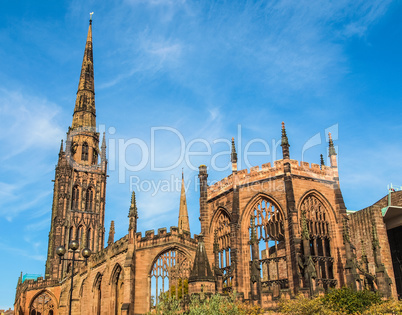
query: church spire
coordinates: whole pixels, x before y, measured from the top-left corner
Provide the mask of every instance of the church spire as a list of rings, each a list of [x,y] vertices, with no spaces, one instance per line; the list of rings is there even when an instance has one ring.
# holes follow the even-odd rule
[[[185,190],[184,175],[182,170],[181,196],[180,197],[179,219],[178,223],[179,231],[180,232],[185,231],[190,232],[189,220],[187,208],[186,197]]]
[[[95,94],[94,89],[94,79],[93,56],[92,33],[92,12],[90,16],[89,26],[83,59],[77,94],[73,118],[72,128],[86,127],[95,128],[96,126]]]

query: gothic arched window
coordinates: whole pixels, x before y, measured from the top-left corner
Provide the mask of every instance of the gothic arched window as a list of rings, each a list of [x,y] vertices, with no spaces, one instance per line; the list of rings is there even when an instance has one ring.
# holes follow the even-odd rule
[[[258,277],[262,278],[261,283],[263,288],[268,288],[274,291],[274,295],[280,295],[280,289],[288,288],[288,277],[286,259],[286,245],[285,240],[284,217],[282,211],[270,200],[266,198],[259,198],[254,205],[251,212],[249,229],[250,237],[250,255],[251,259],[250,266],[250,274],[253,284],[258,281]]]
[[[88,211],[93,211],[93,206],[94,192],[93,188],[88,188],[86,192],[86,199],[85,210]]]
[[[82,154],[81,159],[82,161],[86,161],[88,160],[88,156],[89,148],[87,142],[84,142],[82,146]]]
[[[79,208],[79,188],[77,185],[73,187],[72,194],[72,210],[78,210]]]
[[[120,265],[117,265],[114,269],[114,271],[112,277],[112,300],[114,304],[114,307],[113,307],[115,315],[121,315],[121,308],[123,300],[123,278],[122,269]]]
[[[101,288],[102,280],[102,275],[100,274],[99,273],[95,281],[94,290],[94,297],[93,302],[94,300],[94,305],[95,311],[94,309],[94,314],[99,315],[101,315],[101,310],[102,302],[101,304],[102,292]]]
[[[76,240],[79,242],[80,247],[82,246],[83,242],[83,227],[84,226],[80,225],[77,230]]]
[[[29,314],[32,315],[42,315],[53,314],[53,310],[54,310],[56,306],[51,297],[47,292],[43,292],[35,298],[30,307],[30,311]]]
[[[86,247],[92,250],[92,243],[91,228],[88,228],[87,232]]]
[[[316,275],[316,279],[317,285],[321,285],[325,290],[330,286],[334,286],[335,284],[333,269],[334,260],[331,256],[330,231],[330,225],[327,210],[323,203],[314,195],[310,195],[304,199],[301,205],[301,220],[300,224],[303,231],[304,237],[308,237],[309,241],[309,248],[302,247],[303,254],[305,257],[310,255],[314,264]]]
[[[189,278],[190,270],[190,260],[184,253],[176,249],[170,249],[158,256],[153,265],[150,276],[151,278],[151,294],[154,298],[155,303],[158,304],[161,293],[167,292],[169,289],[171,293],[174,291],[178,293],[179,285],[183,280],[187,280]]]
[[[227,292],[231,291],[232,283],[232,278],[230,270],[231,266],[230,245],[230,219],[227,214],[222,210],[218,215],[214,225],[214,244],[215,266],[220,269],[223,277],[223,291]]]

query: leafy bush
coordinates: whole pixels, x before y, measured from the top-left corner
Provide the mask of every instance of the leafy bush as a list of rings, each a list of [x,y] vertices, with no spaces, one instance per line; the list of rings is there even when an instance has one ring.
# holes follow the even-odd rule
[[[329,308],[335,311],[341,312],[345,312],[347,314],[351,314],[362,313],[372,305],[375,304],[380,304],[382,301],[380,295],[374,292],[367,290],[360,291],[356,291],[348,287],[344,287],[344,288],[332,290],[322,298],[324,304]]]
[[[190,300],[187,310],[183,310],[182,305],[179,300],[174,297],[170,297],[169,294],[163,294],[160,299],[160,303],[156,307],[152,314],[161,314],[174,315],[178,314],[199,315],[256,315],[263,314],[262,309],[258,306],[252,306],[248,304],[237,301],[235,292],[231,296],[224,296],[219,294],[215,294],[204,300],[200,300],[197,296],[193,295]]]
[[[296,299],[286,300],[281,300],[280,305],[280,311],[282,314],[305,315],[314,315],[318,314],[325,315],[342,315],[346,313],[342,312],[336,312],[328,308],[324,303],[322,298],[316,298],[312,299],[304,297],[303,295],[299,295]]]
[[[383,315],[387,314],[398,315],[402,314],[402,301],[398,301],[390,300],[384,302],[380,304],[374,304],[362,314],[366,315]]]

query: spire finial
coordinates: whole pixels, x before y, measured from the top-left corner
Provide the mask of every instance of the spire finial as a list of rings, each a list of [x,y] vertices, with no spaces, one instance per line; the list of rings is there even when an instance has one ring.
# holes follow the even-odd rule
[[[290,145],[289,146],[288,138],[286,133],[285,124],[286,123],[282,122],[282,132],[281,143],[283,155],[283,159],[289,159],[290,157],[289,149]]]
[[[91,12],[90,15],[90,19],[89,22],[91,26],[92,23],[92,16],[94,13],[95,12]]]
[[[82,64],[77,93],[73,117],[72,127],[73,129],[83,127],[96,128],[96,117],[95,102],[94,79],[93,54],[92,33],[92,15],[90,15],[90,20]]]
[[[114,221],[112,219],[109,232],[108,245],[112,245],[114,242],[115,229],[114,225]]]
[[[62,138],[60,148],[59,155],[63,153],[63,140]]]
[[[324,165],[325,167],[324,157],[323,159],[323,154],[320,154],[320,162],[321,170]]]
[[[237,155],[235,146],[234,137],[232,137],[231,144],[232,145],[231,148],[231,162],[233,163],[237,163]]]
[[[329,131],[328,135],[329,139],[329,156],[337,155],[335,150],[333,142],[331,133]]]

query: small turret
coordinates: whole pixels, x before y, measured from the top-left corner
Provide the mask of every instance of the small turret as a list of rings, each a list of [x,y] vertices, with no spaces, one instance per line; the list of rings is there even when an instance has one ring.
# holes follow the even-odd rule
[[[192,268],[188,282],[189,282],[189,294],[198,293],[215,293],[215,278],[213,274],[209,263],[208,258],[206,251],[202,233],[198,237],[198,245],[197,250],[195,256],[193,268]]]
[[[237,155],[235,145],[234,139],[232,136],[232,140],[231,155],[232,170],[233,174],[235,172],[237,172]]]
[[[130,238],[134,238],[134,236],[137,230],[136,231],[137,226],[138,214],[136,203],[135,193],[133,190],[131,200],[131,205],[129,211],[129,216],[128,214],[129,220],[129,234]]]
[[[330,163],[331,167],[337,168],[337,162],[336,158],[337,152],[336,154],[335,148],[333,142],[331,133],[328,134],[329,138],[329,155],[328,155],[330,159]]]
[[[323,154],[320,154],[320,167],[322,170],[323,166],[325,166],[324,157],[323,159]]]
[[[113,244],[114,242],[115,229],[114,225],[114,221],[112,219],[109,232],[108,245],[108,246]]]
[[[290,159],[289,147],[290,147],[288,140],[288,139],[285,128],[285,124],[286,123],[282,122],[282,133],[281,142],[283,157],[283,159]]]

